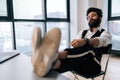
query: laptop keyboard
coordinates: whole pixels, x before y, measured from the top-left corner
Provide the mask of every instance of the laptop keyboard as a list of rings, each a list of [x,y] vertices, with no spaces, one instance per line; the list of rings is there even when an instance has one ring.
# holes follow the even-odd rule
[[[20,54],[17,52],[0,52],[0,64],[10,59],[11,59],[16,56]]]

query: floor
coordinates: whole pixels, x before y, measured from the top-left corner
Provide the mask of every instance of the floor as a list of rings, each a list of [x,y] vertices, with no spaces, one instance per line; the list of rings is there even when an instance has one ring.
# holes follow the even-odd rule
[[[105,80],[120,80],[120,55],[113,55],[113,53],[110,57],[108,66],[107,71],[105,78]],[[75,78],[73,74],[72,73],[68,71],[68,72],[61,74],[67,77],[71,80],[77,80],[79,79],[73,79]],[[108,55],[105,54],[102,59],[102,65],[103,65],[102,69],[104,69],[105,65],[106,62],[104,62],[108,60],[107,59]],[[90,79],[86,79],[80,76],[76,76],[80,79],[79,80],[92,80]],[[94,80],[102,80],[102,76],[98,77]]]

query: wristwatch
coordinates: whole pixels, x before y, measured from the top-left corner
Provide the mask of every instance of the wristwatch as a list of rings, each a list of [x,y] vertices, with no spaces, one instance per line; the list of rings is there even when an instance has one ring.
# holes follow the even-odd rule
[[[86,44],[89,44],[90,42],[88,38],[85,38]]]

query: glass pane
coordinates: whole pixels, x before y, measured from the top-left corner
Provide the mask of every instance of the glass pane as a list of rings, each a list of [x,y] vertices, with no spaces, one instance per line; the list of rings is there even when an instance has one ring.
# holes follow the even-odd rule
[[[64,0],[47,0],[47,17],[50,18],[67,18],[67,14],[65,13],[67,13],[66,8],[67,10],[66,2],[68,1]]]
[[[9,22],[0,22],[0,51],[9,51],[10,49],[10,52],[13,48],[12,47],[12,40],[11,27],[11,23]]]
[[[112,35],[112,41],[113,47],[111,47],[115,50],[120,50],[120,44],[119,46],[120,42],[120,21],[109,21],[109,28],[110,32]]]
[[[43,19],[43,5],[42,5],[44,0],[13,0],[14,12],[14,18],[17,19]]]
[[[6,0],[0,0],[0,16],[7,16],[7,7]]]
[[[120,16],[120,9],[119,11],[120,7],[120,0],[112,0],[112,17],[119,16]]]
[[[17,50],[21,52],[26,54],[27,55],[31,55],[31,40],[33,28],[37,26],[41,28],[42,34],[43,32],[43,23],[37,22],[15,22],[15,26],[16,38],[16,44]]]
[[[68,47],[69,43],[69,27],[68,23],[64,22],[48,22],[47,25],[47,31],[57,26],[58,27],[60,28],[62,33],[60,46],[59,49],[60,50],[62,50]]]

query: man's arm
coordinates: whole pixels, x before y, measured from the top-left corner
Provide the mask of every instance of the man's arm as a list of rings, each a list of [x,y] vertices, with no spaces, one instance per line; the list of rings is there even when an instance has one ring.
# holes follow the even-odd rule
[[[88,43],[86,40],[87,39],[74,39],[70,44],[71,46],[76,47],[82,46],[86,44],[87,43]],[[91,38],[90,40],[89,38],[89,44],[96,47],[99,45],[99,40],[96,38]]]
[[[111,43],[111,39],[112,37],[109,33],[105,31],[103,34],[102,33],[100,37],[97,37],[89,39],[89,44],[95,47],[99,47],[106,46],[110,43]],[[75,40],[71,41],[70,45],[74,47],[77,47],[85,45],[87,43],[86,39],[73,39]]]
[[[99,44],[99,39],[95,38],[91,38],[90,40],[89,38],[89,44],[95,47],[97,47]]]
[[[96,39],[100,42],[98,42],[98,45],[96,45],[94,44],[97,44],[95,40],[95,43],[94,42],[94,40],[90,40],[92,41],[90,42],[95,45],[93,45],[95,47],[103,47],[104,45],[104,47],[111,43],[112,35],[109,33],[105,31],[101,34],[101,36],[100,37],[96,37],[93,39]]]

